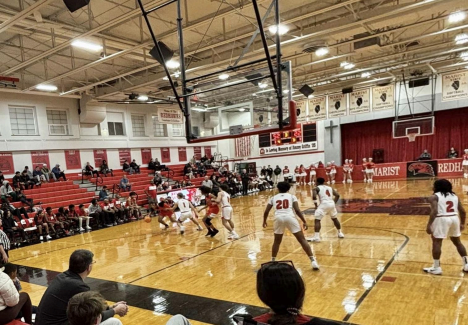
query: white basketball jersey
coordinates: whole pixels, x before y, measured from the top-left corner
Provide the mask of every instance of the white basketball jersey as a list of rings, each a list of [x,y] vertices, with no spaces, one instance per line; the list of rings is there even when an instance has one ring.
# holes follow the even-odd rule
[[[188,212],[192,211],[191,210],[190,203],[188,200],[184,199],[179,199],[179,202],[178,200],[177,204],[179,208],[181,213]]]
[[[333,190],[331,187],[324,185],[318,185],[317,187],[318,191],[318,195],[320,202],[332,201],[333,203]]]
[[[230,196],[229,194],[225,192],[221,192],[221,206],[224,207],[228,207],[232,206],[230,204]]]
[[[459,200],[457,196],[454,194],[447,194],[447,196],[446,196],[439,192],[435,193],[435,194],[438,198],[438,207],[437,216],[451,216],[458,215],[458,204]]]
[[[273,206],[275,209],[275,216],[294,216],[293,205],[294,202],[297,202],[297,198],[293,195],[288,193],[281,193],[274,196],[270,199],[269,204]]]

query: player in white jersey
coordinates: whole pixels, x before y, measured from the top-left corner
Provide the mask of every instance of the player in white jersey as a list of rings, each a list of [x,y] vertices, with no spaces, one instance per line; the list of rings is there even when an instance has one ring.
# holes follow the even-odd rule
[[[433,195],[429,197],[429,200],[431,208],[430,217],[427,225],[426,232],[432,236],[432,253],[434,261],[433,266],[423,269],[425,272],[437,275],[442,275],[442,270],[440,263],[441,251],[443,239],[449,237],[462,258],[463,268],[463,272],[468,272],[468,258],[466,249],[460,239],[461,233],[465,228],[466,212],[457,196],[452,190],[452,185],[447,179],[441,179],[434,182]]]
[[[228,239],[239,239],[239,235],[235,232],[234,228],[234,224],[232,218],[233,210],[230,202],[229,185],[225,184],[220,185],[220,190],[215,201],[221,205],[222,222],[225,227],[229,232]]]
[[[177,194],[178,200],[174,206],[173,211],[174,211],[178,208],[180,212],[180,217],[178,221],[180,225],[180,234],[184,234],[185,230],[185,226],[183,226],[184,221],[188,219],[189,219],[197,226],[197,230],[199,231],[203,230],[202,228],[194,216],[198,218],[198,214],[197,211],[193,205],[189,200],[185,199],[185,197],[183,193],[179,193]]]
[[[318,270],[319,266],[312,251],[310,246],[305,239],[304,234],[298,221],[294,214],[294,211],[303,223],[304,230],[308,229],[307,223],[301,211],[300,211],[297,199],[294,195],[288,193],[291,185],[287,182],[279,182],[277,186],[279,193],[270,199],[265,210],[264,215],[263,227],[267,228],[267,220],[269,213],[274,206],[275,208],[274,231],[274,242],[272,248],[272,261],[275,261],[281,244],[284,232],[287,228],[294,235],[310,259],[313,269]]]
[[[324,185],[325,179],[321,178],[317,178],[317,187],[313,191],[313,198],[316,209],[315,212],[315,222],[314,226],[315,230],[315,233],[313,237],[308,239],[310,241],[317,242],[321,242],[320,235],[321,225],[321,221],[324,216],[330,215],[333,222],[338,231],[338,238],[344,238],[344,235],[341,230],[341,225],[337,217],[336,203],[340,197],[339,193],[331,187]],[[317,197],[319,198],[320,204],[318,205]]]

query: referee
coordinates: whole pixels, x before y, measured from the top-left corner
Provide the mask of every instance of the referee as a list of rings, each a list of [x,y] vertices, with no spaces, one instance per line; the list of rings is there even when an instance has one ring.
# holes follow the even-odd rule
[[[247,174],[246,169],[243,169],[241,175],[242,187],[242,191],[243,195],[248,195],[248,183],[250,178],[248,172]]]
[[[10,248],[10,240],[9,240],[7,235],[2,231],[4,230],[0,230],[0,249],[1,259],[2,259],[4,263],[8,263],[9,258],[8,253],[8,252]],[[2,225],[2,220],[0,217],[0,228]]]

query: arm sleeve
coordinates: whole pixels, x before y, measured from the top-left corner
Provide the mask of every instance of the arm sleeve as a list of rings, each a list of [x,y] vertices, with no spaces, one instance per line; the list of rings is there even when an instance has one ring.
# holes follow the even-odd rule
[[[16,288],[12,280],[8,278],[8,280],[0,290],[0,293],[2,297],[5,302],[6,306],[11,307],[15,306],[18,304],[19,300],[19,293]]]
[[[109,307],[108,308],[108,309],[103,311],[101,314],[102,316],[102,320],[101,320],[102,322],[110,318],[114,317],[115,313],[114,309]]]

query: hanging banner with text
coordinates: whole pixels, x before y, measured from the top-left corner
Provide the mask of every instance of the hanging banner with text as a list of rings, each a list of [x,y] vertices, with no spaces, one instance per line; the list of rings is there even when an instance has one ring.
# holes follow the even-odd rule
[[[140,163],[144,164],[148,164],[152,156],[151,148],[142,148],[141,150],[142,162]]]
[[[14,169],[13,156],[11,152],[0,152],[0,169],[3,173],[4,175],[9,174],[14,174],[15,170]],[[30,168],[31,171],[35,170],[33,169],[35,168]]]
[[[328,118],[331,118],[345,116],[347,115],[347,98],[348,100],[347,94],[337,93],[339,94],[332,94],[328,96]]]
[[[308,142],[295,144],[278,146],[270,147],[262,147],[259,151],[260,155],[279,154],[280,154],[299,151],[316,150],[317,150],[318,146],[317,140],[313,142]]]
[[[366,88],[368,89],[361,89],[353,91],[350,95],[349,113],[352,114],[359,114],[366,113],[370,112],[370,88]]]
[[[170,152],[170,148],[166,148],[168,147],[164,148],[160,148],[161,152],[161,162],[164,163],[169,163],[171,160]]]
[[[211,158],[212,156],[212,154],[211,147],[204,147],[204,152],[207,158]]]
[[[394,84],[378,87],[372,87],[372,111],[378,111],[390,109],[395,109],[395,100],[394,96],[395,90]]]
[[[308,100],[308,120],[310,121],[314,121],[323,120],[327,118],[326,101],[326,96],[317,96],[319,97],[315,97]]]
[[[303,100],[305,101],[297,101],[297,122],[299,123],[306,122],[307,116],[307,101]]]
[[[468,70],[463,71],[445,74],[442,75],[442,101],[449,101],[463,99],[468,98]]]
[[[33,170],[36,166],[40,165],[42,167],[43,164],[46,164],[50,170],[52,169],[50,165],[49,156],[49,155],[48,151],[31,151],[31,155],[33,167]]]
[[[79,150],[65,150],[65,154],[66,166],[67,170],[77,169],[81,169],[80,170],[84,167],[81,163],[80,152]]]
[[[160,124],[182,124],[184,123],[183,119],[183,115],[179,108],[160,108],[162,107],[158,108],[158,120]]]
[[[102,165],[102,161],[105,160],[107,161],[107,151],[104,149],[96,149],[98,150],[93,150],[94,156],[94,163],[96,168],[98,168]]]
[[[119,149],[119,157],[120,165],[121,167],[126,159],[129,164],[130,164],[131,160],[131,149]]]
[[[200,160],[202,156],[201,153],[201,147],[194,147],[194,155],[196,160]]]
[[[186,162],[187,160],[187,152],[186,147],[179,147],[178,150],[178,154],[179,162]]]

